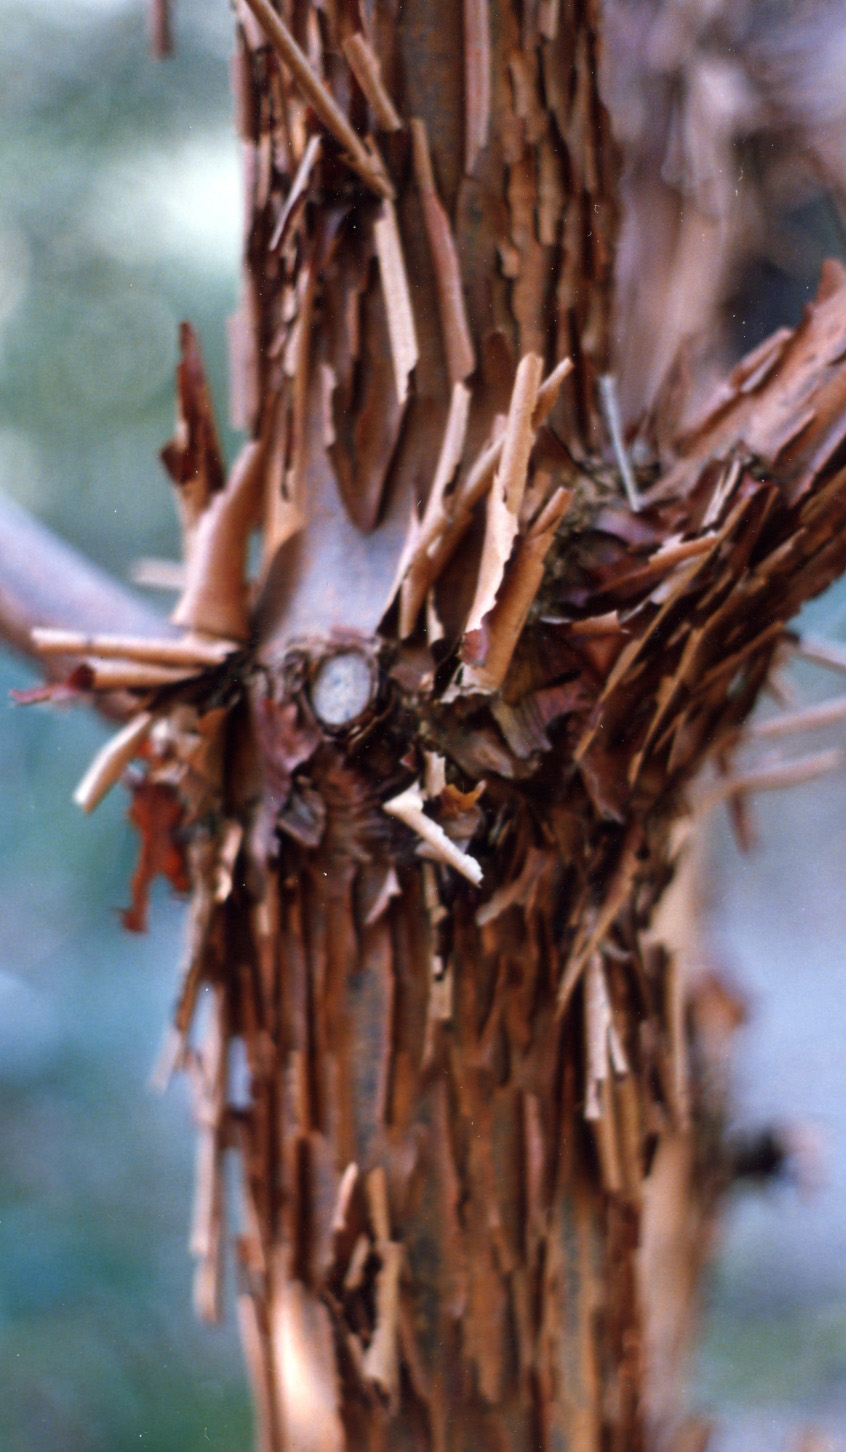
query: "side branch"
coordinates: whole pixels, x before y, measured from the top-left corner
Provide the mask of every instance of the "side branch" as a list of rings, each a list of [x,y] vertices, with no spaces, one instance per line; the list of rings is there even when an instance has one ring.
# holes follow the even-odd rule
[[[135,636],[171,634],[168,626],[152,608],[26,513],[20,506],[0,496],[0,637],[21,654],[39,661],[53,678],[64,674],[65,660],[56,656],[45,662],[32,641],[32,629],[41,626],[56,626],[88,632],[100,631],[105,619],[115,631]]]

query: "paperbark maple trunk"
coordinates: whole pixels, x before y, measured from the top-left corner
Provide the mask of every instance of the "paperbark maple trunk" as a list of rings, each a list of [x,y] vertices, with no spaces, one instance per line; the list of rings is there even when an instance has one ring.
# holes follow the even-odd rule
[[[699,424],[668,445],[660,428],[644,433],[637,477],[624,452],[610,383],[617,168],[599,83],[600,14],[596,0],[374,0],[361,4],[237,0],[235,86],[248,181],[244,290],[232,333],[234,414],[251,439],[226,479],[195,337],[183,329],[177,436],[163,454],[183,509],[187,583],[174,617],[184,636],[151,644],[40,635],[39,648],[85,656],[84,689],[126,688],[143,708],[78,791],[88,809],[136,754],[147,764],[133,807],[145,839],[131,922],[140,926],[149,876],[191,874],[191,939],[168,1062],[193,1069],[200,1103],[198,1189],[192,1238],[201,1313],[219,1314],[226,1152],[240,1156],[237,1252],[243,1334],[264,1452],[402,1448],[439,1452],[612,1452],[670,1444],[679,1411],[668,1392],[721,1178],[717,1111],[703,1074],[688,1081],[685,987],[654,916],[677,860],[672,827],[686,812],[685,790],[709,755],[727,761],[795,609],[846,564],[842,353],[846,339],[843,277],[833,268],[802,324],[740,365]],[[257,583],[245,577],[247,538],[260,521],[264,558]]]
[[[489,441],[511,401],[517,360],[535,354],[537,378],[571,355],[574,378],[557,406],[556,426],[578,459],[598,452],[597,379],[609,366],[614,154],[598,89],[596,6],[426,3],[367,6],[363,33],[341,8],[295,7],[288,16],[295,37],[352,121],[367,124],[349,40],[358,32],[373,46],[383,87],[404,123],[401,129],[368,98],[396,200],[385,204],[350,173],[325,135],[319,163],[304,134],[300,94],[265,43],[275,38],[263,11],[242,9],[235,74],[249,185],[244,303],[235,330],[242,423],[267,443],[277,481],[264,552],[275,564],[257,611],[264,659],[285,664],[262,689],[257,732],[267,780],[305,758],[321,821],[285,806],[280,863],[266,866],[266,840],[242,850],[247,891],[229,903],[236,920],[263,918],[235,986],[221,962],[221,1012],[239,1021],[250,1055],[254,1101],[241,1126],[252,1229],[242,1241],[247,1342],[267,1448],[312,1448],[638,1448],[642,1440],[639,1304],[634,1271],[641,1168],[611,1154],[603,1176],[583,1113],[582,1023],[556,1013],[561,963],[555,950],[567,874],[551,818],[538,829],[534,811],[488,784],[492,808],[508,818],[498,861],[483,864],[493,895],[479,923],[479,894],[444,863],[415,861],[407,840],[372,821],[374,803],[397,796],[427,730],[424,705],[437,666],[472,605],[482,541],[477,517],[437,588],[425,554],[383,635],[416,640],[360,723],[323,731],[307,681],[334,631],[359,632],[358,648],[386,672],[377,632],[389,602],[411,511]],[[461,784],[471,790],[486,767],[501,771],[495,742],[468,730]],[[455,781],[448,785],[459,836],[472,834],[481,811]],[[279,733],[265,692],[300,709]],[[454,457],[438,469],[450,422],[460,415]],[[187,592],[181,623],[209,626]],[[302,720],[318,716],[317,741],[301,742]],[[417,626],[428,595],[428,630]],[[463,759],[459,725],[452,760]]]

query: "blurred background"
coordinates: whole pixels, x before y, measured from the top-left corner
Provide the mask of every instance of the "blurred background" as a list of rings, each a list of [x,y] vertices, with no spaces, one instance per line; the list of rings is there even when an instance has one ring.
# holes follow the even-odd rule
[[[250,1416],[234,1318],[218,1330],[198,1327],[192,1316],[187,1234],[194,1163],[190,1106],[181,1083],[161,1099],[146,1088],[172,1000],[183,926],[181,906],[160,893],[148,937],[124,934],[115,911],[126,904],[135,846],[118,795],[88,821],[70,804],[70,791],[108,729],[87,712],[10,707],[7,692],[36,682],[30,668],[4,654],[0,666],[0,1398],[0,1447],[5,1452],[94,1452],[137,1446],[151,1452],[244,1452],[251,1445]],[[178,532],[170,491],[156,456],[173,429],[177,324],[190,317],[202,337],[222,424],[226,417],[224,323],[235,302],[241,219],[240,186],[228,84],[231,19],[225,4],[180,3],[174,57],[163,63],[149,58],[144,4],[111,0],[2,0],[0,21],[0,488],[124,580],[138,556],[178,557]]]
[[[4,1452],[98,1452],[139,1445],[149,1452],[247,1452],[251,1422],[232,1314],[221,1329],[200,1328],[192,1321],[187,1243],[193,1152],[189,1105],[180,1084],[158,1099],[146,1087],[170,1007],[183,924],[182,907],[157,891],[149,936],[126,936],[115,911],[126,903],[134,845],[117,792],[87,821],[71,806],[70,794],[106,731],[87,713],[0,706],[0,1445]],[[149,59],[143,0],[0,0],[0,488],[121,578],[140,556],[178,556],[176,516],[156,454],[172,430],[177,323],[189,318],[200,334],[222,425],[226,417],[225,320],[235,303],[241,209],[227,70],[231,17],[219,0],[179,0],[175,55],[162,63]],[[807,1145],[805,1187],[787,1182],[732,1193],[691,1387],[693,1405],[719,1422],[719,1452],[796,1449],[808,1428],[846,1449],[846,771],[757,805],[760,846],[742,858],[722,820],[713,825],[707,882],[709,950],[748,1001],[748,1021],[736,1046],[735,1091],[739,1125],[791,1124]],[[752,346],[775,325],[794,322],[815,286],[822,256],[844,253],[839,212],[819,186],[786,192],[777,247],[748,248],[722,299],[726,334],[736,350]],[[808,611],[810,628],[846,641],[846,589],[840,587]],[[807,665],[793,672],[799,700],[835,694],[838,681]],[[0,702],[36,680],[28,665],[0,655]],[[846,96],[830,47],[818,47],[800,74],[833,67],[826,94]],[[812,745],[846,744],[842,727]],[[757,140],[741,157],[754,175]]]

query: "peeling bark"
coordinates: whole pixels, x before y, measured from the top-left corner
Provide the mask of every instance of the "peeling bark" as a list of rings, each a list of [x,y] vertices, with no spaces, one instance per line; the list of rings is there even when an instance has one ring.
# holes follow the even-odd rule
[[[290,4],[271,14],[264,0],[238,1],[235,82],[249,188],[242,306],[233,328],[233,411],[252,437],[225,481],[195,339],[184,332],[178,434],[165,456],[182,500],[187,580],[175,619],[187,632],[180,655],[81,639],[91,692],[109,678],[104,659],[169,673],[130,685],[140,713],[85,781],[86,806],[140,753],[148,791],[167,789],[167,809],[145,813],[136,916],[151,872],[191,873],[190,947],[163,1070],[190,1068],[197,1090],[200,1145],[193,1239],[199,1311],[217,1316],[225,1219],[223,1157],[239,1155],[242,1202],[233,1209],[243,1335],[264,1451],[402,1448],[450,1452],[628,1452],[669,1443],[680,1411],[655,1381],[690,1324],[689,1304],[720,1183],[719,1114],[704,1074],[686,1074],[691,1043],[677,964],[654,919],[677,863],[676,831],[704,763],[727,765],[796,610],[846,566],[845,281],[832,265],[802,323],[738,366],[696,424],[632,464],[609,408],[617,163],[599,87],[599,8],[594,2]],[[261,523],[265,547],[259,579],[244,576],[248,536]],[[674,1251],[680,1284],[657,1293],[656,1266]],[[212,1005],[205,1025],[192,1027],[201,987]],[[696,1241],[671,1239],[680,1222],[701,1229]]]

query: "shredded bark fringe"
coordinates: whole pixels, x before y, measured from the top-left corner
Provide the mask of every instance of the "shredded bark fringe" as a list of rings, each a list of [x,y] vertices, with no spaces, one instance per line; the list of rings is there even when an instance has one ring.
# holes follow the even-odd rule
[[[613,311],[619,172],[599,85],[601,15],[595,0],[351,7],[239,0],[234,74],[247,203],[241,300],[232,331],[233,412],[247,442],[227,469],[196,334],[181,327],[175,435],[161,455],[176,492],[185,553],[173,628],[60,629],[42,612],[30,647],[61,680],[37,699],[103,699],[126,724],[97,757],[76,794],[86,812],[124,777],[140,842],[126,927],[144,928],[151,882],[160,875],[191,901],[175,1014],[155,1077],[185,1071],[193,1087],[199,1139],[192,1237],[197,1311],[218,1318],[226,1244],[234,1243],[242,1336],[264,1452],[349,1452],[356,1447],[523,1452],[527,1445],[642,1448],[652,1423],[675,1446],[677,1426],[646,1412],[653,1265],[678,1268],[659,1228],[676,1228],[696,1271],[727,1169],[703,1131],[721,1121],[704,1045],[737,1012],[713,983],[690,989],[663,914],[686,866],[679,830],[722,803],[742,831],[747,797],[839,768],[839,752],[767,760],[761,744],[844,720],[842,700],[793,708],[750,726],[754,703],[791,653],[842,673],[844,651],[789,634],[798,609],[846,567],[846,273],[830,264],[801,322],[754,351],[686,421],[631,408],[632,368],[608,361],[631,346]],[[646,334],[636,339],[671,395],[682,361]],[[238,1161],[236,1204],[226,1206],[226,1156]]]

